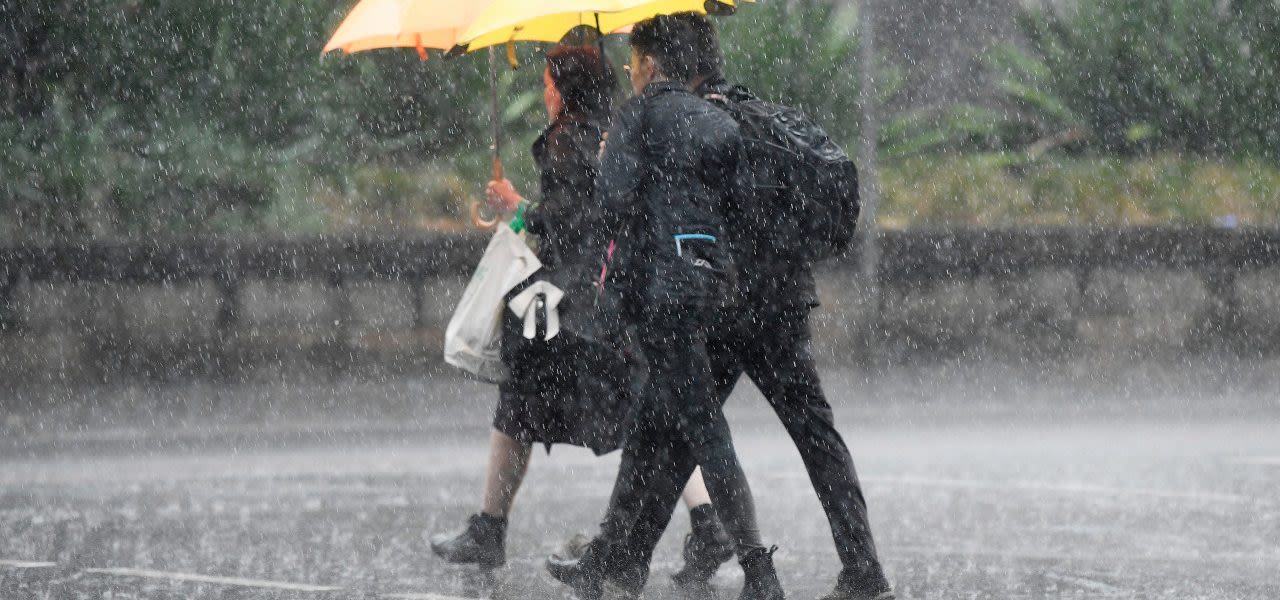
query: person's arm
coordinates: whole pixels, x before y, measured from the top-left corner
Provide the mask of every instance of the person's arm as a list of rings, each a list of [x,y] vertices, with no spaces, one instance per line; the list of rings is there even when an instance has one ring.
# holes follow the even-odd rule
[[[630,101],[619,111],[609,132],[600,164],[600,179],[597,190],[599,194],[604,225],[607,231],[616,231],[636,209],[636,198],[645,171],[644,156],[643,106],[642,99],[637,98]]]

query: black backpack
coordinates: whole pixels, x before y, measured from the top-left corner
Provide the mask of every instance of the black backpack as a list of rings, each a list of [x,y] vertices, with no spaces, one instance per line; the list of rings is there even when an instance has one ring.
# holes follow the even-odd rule
[[[734,86],[725,93],[706,95],[707,99],[728,112],[739,125],[744,144],[745,159],[736,184],[745,222],[738,226],[752,229],[746,233],[790,260],[814,262],[843,253],[852,242],[860,207],[857,169],[842,149],[833,142],[824,130],[797,109],[761,100],[741,86]]]

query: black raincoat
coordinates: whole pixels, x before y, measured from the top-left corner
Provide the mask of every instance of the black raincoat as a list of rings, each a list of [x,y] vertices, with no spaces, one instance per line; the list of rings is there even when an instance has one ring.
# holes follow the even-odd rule
[[[600,454],[618,448],[635,381],[632,367],[618,348],[581,337],[575,330],[574,312],[583,312],[593,270],[598,272],[601,242],[599,201],[595,192],[599,145],[606,125],[603,119],[566,113],[557,118],[534,143],[532,153],[540,172],[540,201],[525,212],[527,230],[536,237],[537,254],[544,268],[507,296],[515,297],[531,282],[545,279],[568,293],[560,305],[562,332],[551,340],[543,340],[545,317],[540,315],[535,340],[523,338],[523,320],[507,309],[503,314],[502,356],[511,376],[500,385],[500,398],[493,425],[498,430],[524,443],[565,443],[587,447]]]
[[[727,294],[733,268],[726,242],[725,212],[733,209],[734,180],[742,145],[738,126],[731,117],[673,81],[652,82],[617,114],[602,162],[601,192],[606,227],[621,232],[619,243],[620,282],[629,287],[625,296],[636,323],[636,339],[643,351],[648,379],[628,425],[619,471],[598,539],[602,548],[621,548],[640,526],[655,525],[651,534],[639,537],[656,540],[667,523],[645,518],[646,504],[634,502],[650,495],[649,485],[696,463],[702,466],[707,488],[740,556],[762,547],[752,495],[733,446],[731,433],[716,394],[714,375],[707,353],[707,333]],[[634,570],[622,559],[611,559],[605,569],[605,578],[638,594],[649,559],[644,555]]]
[[[580,262],[589,254],[592,260],[598,258],[600,209],[595,194],[595,182],[598,172],[598,155],[600,142],[607,123],[602,119],[565,113],[553,122],[532,145],[532,154],[540,174],[540,201],[525,212],[526,230],[538,237],[537,255],[547,271],[559,271],[562,265]]]
[[[616,115],[601,168],[602,206],[605,227],[618,237],[618,268],[633,314],[663,306],[707,307],[719,304],[726,294],[726,286],[732,279],[732,265],[725,240],[725,210],[730,208],[731,183],[741,145],[737,124],[729,117],[676,82],[664,81],[650,84],[641,95],[628,102]]]

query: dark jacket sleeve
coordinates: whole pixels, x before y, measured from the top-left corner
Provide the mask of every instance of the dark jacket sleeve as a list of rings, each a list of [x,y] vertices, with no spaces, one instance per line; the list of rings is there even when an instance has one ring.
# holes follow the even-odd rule
[[[644,154],[643,109],[642,98],[633,98],[619,111],[609,132],[600,166],[601,176],[599,187],[603,226],[609,231],[616,231],[637,211],[637,196],[644,173]]]
[[[525,220],[528,231],[536,235],[543,236],[557,232],[572,232],[577,229],[576,225],[594,202],[593,193],[597,169],[595,154],[597,148],[588,148],[590,136],[584,131],[575,131],[572,126],[558,128],[546,139],[545,162],[541,169],[540,201],[526,211]]]

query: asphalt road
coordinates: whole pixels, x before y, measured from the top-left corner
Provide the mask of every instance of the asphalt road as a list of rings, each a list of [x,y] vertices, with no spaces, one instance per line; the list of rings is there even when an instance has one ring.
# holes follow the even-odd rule
[[[183,417],[157,428],[124,410],[75,428],[55,423],[64,411],[29,411],[20,431],[0,446],[0,598],[438,598],[443,597],[568,598],[541,569],[542,559],[573,531],[591,531],[603,509],[617,461],[569,447],[537,452],[511,522],[508,567],[489,580],[469,568],[444,565],[427,549],[425,534],[455,528],[478,507],[491,389],[447,377],[406,382],[339,386],[345,400],[288,418],[225,420]],[[1012,385],[1004,374],[959,378],[915,373],[870,380],[846,372],[828,375],[842,425],[862,474],[883,561],[902,598],[1098,598],[1205,599],[1280,598],[1280,412],[1273,387],[1227,386],[1174,370],[1129,388],[1084,377]],[[758,505],[765,539],[782,547],[775,558],[791,598],[812,598],[830,589],[838,566],[825,521],[794,448],[751,389],[731,402],[731,423]],[[687,520],[681,510],[658,551],[648,596],[667,598]],[[331,385],[231,389],[227,397],[253,400],[333,394]],[[209,395],[207,387],[179,386],[156,390],[89,391],[146,405],[158,397]],[[715,579],[725,598],[736,595],[742,572],[731,564]]]

